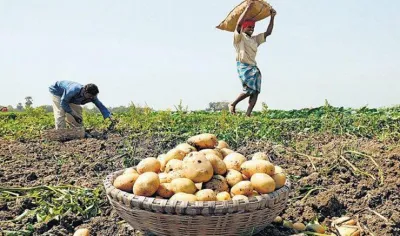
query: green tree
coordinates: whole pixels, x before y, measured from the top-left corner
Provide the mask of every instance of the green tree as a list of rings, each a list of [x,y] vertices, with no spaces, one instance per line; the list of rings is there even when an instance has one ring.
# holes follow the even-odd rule
[[[26,107],[31,107],[32,103],[33,104],[32,100],[33,102],[33,98],[30,96],[26,96],[28,97],[25,97],[26,102],[25,103]]]

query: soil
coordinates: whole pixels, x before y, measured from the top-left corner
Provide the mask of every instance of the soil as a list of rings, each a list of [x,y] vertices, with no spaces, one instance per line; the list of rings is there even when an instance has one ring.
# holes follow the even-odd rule
[[[293,184],[287,208],[280,214],[284,220],[306,223],[316,218],[332,234],[331,221],[342,216],[350,216],[358,222],[362,230],[362,235],[400,235],[400,145],[393,142],[381,142],[371,139],[360,139],[352,137],[301,137],[294,146],[275,145],[268,142],[249,141],[236,150],[248,157],[259,151],[267,152],[272,162],[284,168]],[[67,184],[91,188],[102,187],[104,177],[114,171],[122,169],[129,160],[132,164],[145,157],[157,157],[183,140],[160,137],[151,137],[129,140],[114,133],[105,140],[89,139],[62,142],[28,141],[20,142],[16,141],[0,140],[0,182],[2,187],[25,187],[43,185],[62,185]],[[87,220],[71,214],[63,217],[62,221],[53,221],[35,225],[35,235],[72,235],[77,228],[89,228],[93,235],[141,235],[142,233],[133,229],[122,220],[111,207],[104,193],[102,193],[105,202],[100,215]],[[26,210],[35,207],[31,200],[25,199],[8,202],[0,199],[0,221],[12,220]],[[277,224],[270,224],[260,235],[278,236],[297,234],[294,230],[285,228]],[[27,222],[0,223],[0,230],[23,230]],[[371,155],[378,166],[369,158],[345,152],[342,150],[353,150]],[[381,184],[378,168],[383,171],[383,184]],[[356,172],[346,160],[363,172]]]

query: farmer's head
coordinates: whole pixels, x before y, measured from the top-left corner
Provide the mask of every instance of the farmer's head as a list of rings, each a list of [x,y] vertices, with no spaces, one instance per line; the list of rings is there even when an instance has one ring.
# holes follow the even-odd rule
[[[84,96],[88,99],[92,99],[96,97],[99,92],[99,91],[98,87],[94,84],[88,84],[84,86]]]
[[[249,37],[250,36],[253,34],[255,26],[255,21],[253,20],[247,20],[243,22],[241,28],[242,32],[246,33]]]

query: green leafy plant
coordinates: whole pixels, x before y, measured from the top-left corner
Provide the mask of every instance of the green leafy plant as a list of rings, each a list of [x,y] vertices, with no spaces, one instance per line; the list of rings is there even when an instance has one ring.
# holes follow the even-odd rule
[[[35,187],[18,188],[14,187],[0,187],[0,199],[7,202],[25,199],[30,201],[30,207],[27,209],[20,215],[7,222],[19,222],[26,218],[33,217],[35,223],[49,222],[51,220],[55,220],[60,221],[67,213],[71,213],[77,216],[81,216],[83,219],[87,219],[96,216],[101,212],[100,207],[105,203],[101,196],[101,188],[90,189],[73,186],[37,186]]]

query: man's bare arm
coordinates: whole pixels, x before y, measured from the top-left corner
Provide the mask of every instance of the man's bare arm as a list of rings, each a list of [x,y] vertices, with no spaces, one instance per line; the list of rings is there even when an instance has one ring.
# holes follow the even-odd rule
[[[273,9],[271,9],[271,17],[269,25],[265,33],[264,32],[264,36],[265,38],[272,34],[273,29],[274,25],[274,19],[276,15],[276,11]]]

